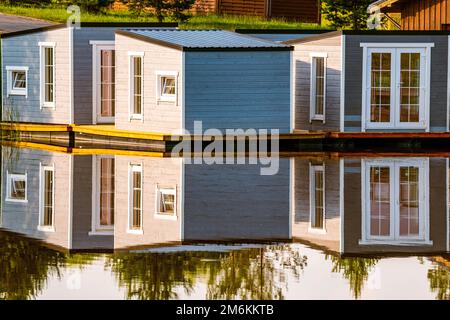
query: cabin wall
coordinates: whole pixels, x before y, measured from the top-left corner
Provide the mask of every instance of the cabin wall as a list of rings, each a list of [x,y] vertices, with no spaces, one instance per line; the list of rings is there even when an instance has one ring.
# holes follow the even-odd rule
[[[295,44],[294,59],[294,63],[295,83],[294,87],[295,103],[295,129],[303,130],[340,131],[340,105],[342,50],[341,45],[342,37],[341,35],[314,41]],[[311,71],[312,61],[311,54],[315,53],[325,53],[329,56],[326,59],[326,92],[325,121],[310,120]]]
[[[320,6],[321,0],[270,0],[269,17],[284,18],[290,20],[294,20],[303,22],[320,23],[321,21]]]
[[[340,165],[339,160],[294,158],[294,205],[292,219],[292,235],[294,240],[307,242],[313,245],[326,247],[338,253],[340,249],[340,226],[341,222],[340,207]],[[311,216],[311,190],[310,165],[324,165],[325,185],[325,232],[318,232],[314,230],[310,230]]]
[[[230,129],[279,129],[281,133],[290,133],[290,51],[228,51],[214,52],[185,52],[185,128],[193,133],[194,121],[203,121],[203,129],[216,128],[221,130]]]
[[[402,30],[449,30],[450,24],[450,1],[446,0],[418,0],[414,1],[406,1],[399,10],[401,14],[401,26]]]
[[[260,165],[245,165],[235,164],[223,165],[219,164],[207,165],[185,164],[185,170],[184,216],[183,218],[184,240],[226,241],[231,240],[251,241],[274,240],[290,240],[289,224],[290,214],[290,159],[281,158],[279,164],[279,172],[274,175],[260,175]]]
[[[431,48],[431,67],[430,90],[430,131],[440,132],[447,131],[447,92],[448,74],[447,70],[448,60],[448,37],[441,35],[345,35],[345,42],[345,112],[344,119],[345,131],[361,131],[362,112],[363,56],[363,50],[360,46],[361,43],[385,43],[389,44],[396,43],[434,43],[434,48]],[[402,130],[389,129],[389,131],[400,131]]]
[[[180,133],[181,128],[182,106],[182,52],[177,50],[145,42],[121,35],[116,34],[116,116],[115,120],[116,128],[121,129],[137,131],[157,132],[168,134],[176,132]],[[143,73],[143,120],[130,120],[129,101],[129,52],[144,52]],[[169,71],[178,72],[178,78],[177,85],[178,91],[177,102],[158,102],[156,91],[157,71]]]
[[[71,155],[52,153],[45,151],[30,149],[22,149],[7,147],[2,147],[2,186],[7,186],[7,172],[20,174],[27,173],[27,202],[11,202],[6,199],[6,187],[2,189],[2,228],[25,235],[32,238],[43,240],[51,244],[67,248],[69,248],[69,231],[68,227],[70,207],[70,190],[69,183],[72,177],[71,170]],[[54,197],[54,232],[44,232],[38,230],[39,222],[40,165],[49,166],[54,165],[54,188],[55,192]]]
[[[67,124],[70,122],[71,109],[70,98],[70,57],[69,29],[65,28],[58,29],[6,38],[2,39],[2,79],[3,104],[2,117],[3,121],[33,122],[38,123]],[[55,53],[55,99],[56,105],[55,109],[40,107],[40,51],[39,42],[56,42]],[[7,66],[29,67],[28,73],[27,84],[28,93],[27,97],[23,96],[7,96]]]
[[[362,236],[362,195],[361,160],[344,159],[344,211],[343,216],[345,217],[344,226],[344,253],[360,253],[383,252],[388,253],[405,252],[405,247],[397,245],[360,245],[359,242]],[[411,245],[407,247],[409,252],[445,252],[447,247],[447,197],[448,187],[446,177],[447,164],[445,159],[429,158],[429,224],[430,240],[434,242],[432,246]]]
[[[149,246],[167,243],[176,243],[181,241],[180,225],[182,220],[182,174],[181,159],[170,159],[143,157],[141,158],[136,157],[116,156],[115,161],[116,192],[115,197],[116,208],[115,213],[114,248],[119,249],[130,247]],[[129,172],[129,164],[141,164],[143,172],[142,189],[143,205],[142,234],[132,234],[127,232],[128,226],[130,197],[129,192],[130,187]],[[156,212],[156,191],[158,186],[161,188],[172,188],[176,187],[177,191],[176,199],[177,205],[177,220],[164,220],[154,216]]]
[[[79,124],[90,124],[94,123],[93,114],[93,47],[90,43],[91,40],[98,41],[114,41],[116,27],[83,27],[80,29],[74,29],[73,34],[73,52],[74,66],[73,70],[74,86],[74,123]]]

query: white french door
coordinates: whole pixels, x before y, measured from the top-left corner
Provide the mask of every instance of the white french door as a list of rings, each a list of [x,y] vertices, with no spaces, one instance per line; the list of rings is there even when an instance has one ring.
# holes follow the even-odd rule
[[[426,103],[429,89],[429,81],[427,71],[429,60],[428,48],[378,48],[366,48],[365,56],[366,64],[366,70],[364,78],[365,95],[365,129],[427,129],[428,108]]]
[[[94,91],[95,117],[96,123],[114,123],[115,111],[115,46],[112,44],[97,44],[94,48],[94,66],[95,70],[94,75]]]
[[[363,168],[363,183],[365,190],[365,195],[363,199],[363,242],[381,242],[394,244],[403,243],[417,243],[428,241],[429,237],[428,226],[428,185],[427,181],[428,175],[428,159],[401,159],[399,160],[365,160]]]

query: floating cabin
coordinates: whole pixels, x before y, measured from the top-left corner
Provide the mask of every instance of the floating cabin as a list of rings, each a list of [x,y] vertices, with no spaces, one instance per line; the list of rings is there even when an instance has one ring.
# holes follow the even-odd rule
[[[282,42],[294,46],[294,63],[295,129],[336,132],[448,132],[449,78],[448,64],[449,48],[449,32],[444,31],[440,32],[370,31],[337,31]]]

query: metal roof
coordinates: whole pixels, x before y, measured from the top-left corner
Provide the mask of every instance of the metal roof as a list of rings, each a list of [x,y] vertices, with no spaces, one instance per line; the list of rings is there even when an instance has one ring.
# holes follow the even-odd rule
[[[152,30],[136,29],[125,29],[117,31],[117,33],[150,42],[186,51],[221,50],[291,50],[290,46],[278,43],[228,31],[220,30],[189,30],[167,29],[156,29]]]

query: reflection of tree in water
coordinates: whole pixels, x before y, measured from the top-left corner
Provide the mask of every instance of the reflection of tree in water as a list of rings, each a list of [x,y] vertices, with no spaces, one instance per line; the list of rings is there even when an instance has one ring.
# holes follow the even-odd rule
[[[427,275],[429,282],[430,288],[432,291],[437,293],[436,299],[443,300],[450,300],[450,269],[447,265],[436,264],[433,268],[429,269]]]
[[[0,299],[26,299],[35,298],[44,288],[49,277],[55,275],[59,277],[61,273],[61,269],[68,265],[80,265],[86,263],[92,259],[86,259],[84,255],[67,255],[63,253],[46,248],[39,242],[0,231]]]
[[[337,273],[341,273],[345,279],[349,281],[350,289],[357,300],[360,297],[364,284],[367,280],[370,272],[373,267],[378,263],[379,259],[372,258],[352,257],[342,257],[334,255],[326,255],[325,257],[328,261],[330,258],[333,265],[332,272]]]
[[[111,258],[110,263],[112,269],[118,277],[119,285],[127,288],[128,298],[147,299],[162,299],[177,298],[175,287],[182,286],[188,294],[192,292],[196,279],[207,278],[207,299],[230,299],[234,298],[251,299],[283,299],[283,285],[287,287],[286,271],[290,270],[297,277],[306,264],[306,257],[302,256],[289,246],[266,246],[268,247],[237,250],[222,252],[211,252],[203,251],[168,253],[126,254],[118,254]]]

